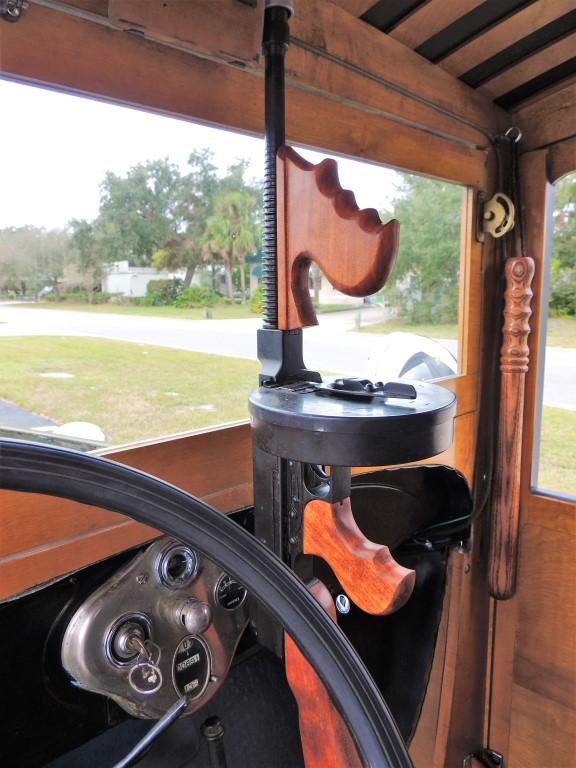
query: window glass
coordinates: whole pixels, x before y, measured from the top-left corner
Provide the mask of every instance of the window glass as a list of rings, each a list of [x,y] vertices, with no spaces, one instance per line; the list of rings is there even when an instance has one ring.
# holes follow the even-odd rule
[[[547,264],[547,286],[543,298],[544,318],[542,336],[545,347],[540,375],[540,397],[535,434],[533,473],[533,485],[538,489],[559,495],[576,496],[576,172],[556,182],[554,193],[551,254]]]
[[[0,80],[0,99],[23,152],[4,153],[0,190],[0,428],[4,434],[46,439],[89,449],[129,443],[247,418],[247,396],[257,382],[256,331],[260,324],[263,145],[262,140],[154,114]],[[395,215],[402,223],[401,247],[397,268],[384,292],[364,302],[337,294],[319,272],[311,271],[310,288],[320,319],[319,327],[305,332],[306,362],[311,369],[381,378],[402,376],[432,378],[455,373],[460,211],[460,188],[343,158],[338,164],[342,185],[355,191],[359,207],[377,207],[385,220]],[[325,155],[301,149],[306,158],[318,163]]]

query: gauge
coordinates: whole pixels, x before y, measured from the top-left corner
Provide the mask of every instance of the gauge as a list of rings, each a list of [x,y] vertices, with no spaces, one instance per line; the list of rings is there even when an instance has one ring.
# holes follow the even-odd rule
[[[158,573],[161,583],[172,589],[178,589],[186,586],[190,584],[198,574],[199,564],[199,559],[197,553],[187,546],[174,543],[170,545],[162,552],[158,561]]]
[[[216,588],[216,601],[221,607],[227,610],[232,610],[236,609],[242,605],[247,595],[247,591],[245,587],[233,578],[227,574],[223,574],[218,581]]]
[[[189,699],[195,699],[201,696],[209,682],[211,669],[211,662],[209,650],[207,645],[199,636],[188,636],[180,642],[175,652],[173,660],[173,682],[176,690],[180,696],[185,696]]]

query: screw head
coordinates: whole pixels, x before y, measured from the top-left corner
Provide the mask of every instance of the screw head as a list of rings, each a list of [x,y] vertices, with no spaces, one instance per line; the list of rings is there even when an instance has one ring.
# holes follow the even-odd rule
[[[345,615],[349,613],[351,608],[351,604],[349,598],[344,594],[342,593],[337,595],[335,603],[338,613]]]

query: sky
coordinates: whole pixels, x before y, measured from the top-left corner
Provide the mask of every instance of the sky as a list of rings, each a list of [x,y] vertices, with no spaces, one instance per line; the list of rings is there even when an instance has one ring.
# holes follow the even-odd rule
[[[245,158],[250,161],[248,177],[259,178],[263,175],[264,140],[182,120],[21,84],[0,79],[0,113],[3,125],[8,127],[11,141],[4,144],[0,160],[0,228],[30,225],[51,229],[65,227],[71,218],[92,220],[98,215],[99,186],[107,170],[123,176],[136,163],[167,157],[185,170],[188,156],[194,148],[209,147],[214,153],[214,163],[222,174],[236,159]],[[359,206],[381,209],[390,203],[399,179],[395,171],[368,163],[338,158],[340,179],[343,186],[354,191]],[[300,149],[307,159],[316,163],[327,155]]]

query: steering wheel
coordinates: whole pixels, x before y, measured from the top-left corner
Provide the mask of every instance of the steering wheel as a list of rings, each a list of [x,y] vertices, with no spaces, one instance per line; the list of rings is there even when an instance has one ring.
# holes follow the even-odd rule
[[[55,496],[117,512],[157,529],[197,549],[246,586],[249,591],[287,631],[318,674],[347,725],[365,765],[375,768],[411,768],[412,764],[399,731],[377,687],[346,637],[291,570],[257,539],[224,515],[187,493],[157,478],[109,460],[55,447],[11,440],[0,440],[0,488]]]

